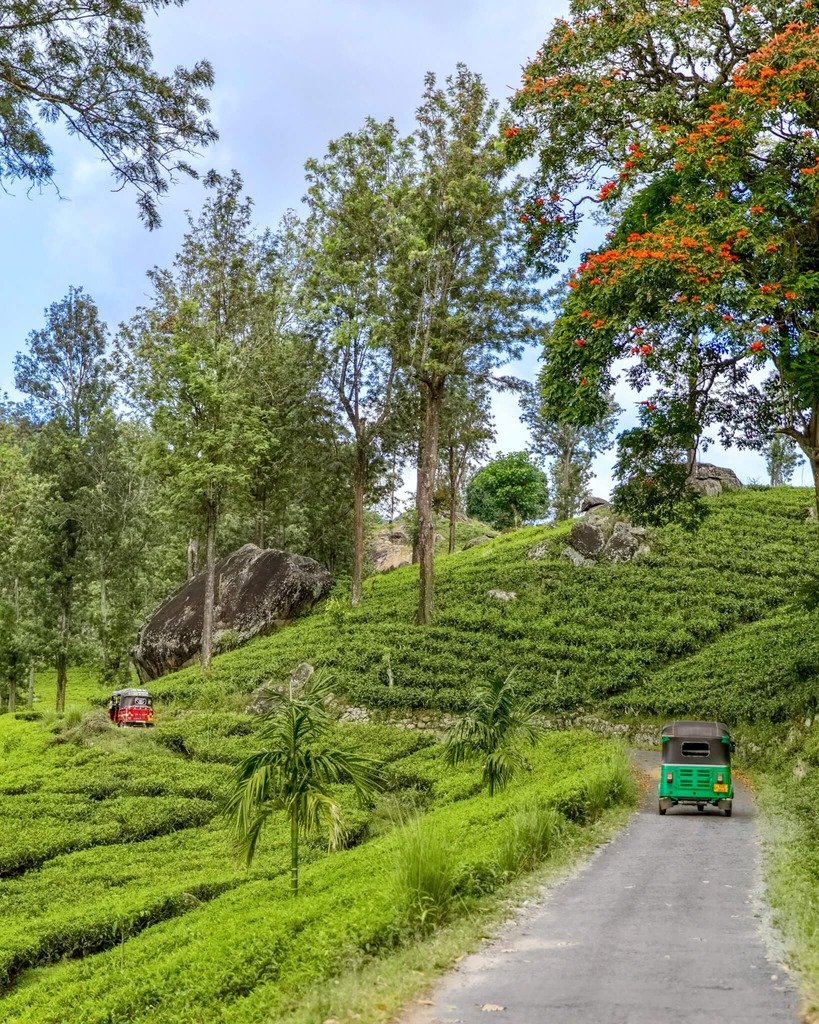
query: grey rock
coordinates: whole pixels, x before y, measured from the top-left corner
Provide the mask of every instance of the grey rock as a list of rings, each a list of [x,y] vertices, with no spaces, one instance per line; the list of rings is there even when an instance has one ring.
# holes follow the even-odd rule
[[[743,485],[733,470],[707,463],[696,463],[689,481],[692,488],[705,496],[716,496],[726,491],[732,491],[742,489]]]
[[[577,552],[585,558],[594,558],[601,553],[606,542],[605,532],[602,525],[590,519],[574,523],[569,538],[569,545]]]
[[[493,599],[504,603],[508,603],[516,600],[518,595],[514,592],[509,592],[497,589],[493,589],[488,591],[487,592],[487,596]]]
[[[333,580],[329,572],[313,559],[279,550],[263,549],[248,543],[216,564],[217,600],[214,612],[214,634],[231,633],[234,645],[273,631],[285,622],[307,611],[330,591]],[[200,655],[205,582],[205,574],[201,573],[174,591],[142,625],[131,656],[141,681],[149,681],[182,667]]]
[[[528,559],[537,560],[546,557],[549,553],[550,547],[549,542],[544,541],[530,549],[527,554]]]
[[[278,699],[288,693],[297,694],[306,684],[315,672],[315,667],[308,663],[301,663],[292,671],[287,684],[276,685],[268,681],[252,693],[251,699],[246,708],[246,713],[253,714],[265,714],[271,711]]]
[[[602,555],[609,560],[616,563],[631,561],[640,546],[641,538],[634,535],[633,528],[630,524],[623,522],[617,522],[614,527],[612,534],[606,544]]]
[[[467,550],[489,541],[492,538],[488,536],[477,536],[469,539],[463,546],[463,550]]]
[[[608,500],[601,497],[593,496],[587,496],[583,501],[581,505],[581,511],[585,513],[595,508],[599,507],[608,506],[609,504]]]
[[[588,558],[583,555],[570,545],[567,545],[563,552],[563,556],[567,558],[576,566],[581,567],[594,565],[595,563],[594,559]]]
[[[811,505],[807,510],[805,518],[809,522],[817,522],[817,510],[815,506]]]

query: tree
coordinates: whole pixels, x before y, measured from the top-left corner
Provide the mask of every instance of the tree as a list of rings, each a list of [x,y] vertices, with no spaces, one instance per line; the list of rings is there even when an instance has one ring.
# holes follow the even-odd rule
[[[569,519],[579,514],[582,502],[589,492],[589,484],[593,476],[591,465],[596,455],[607,450],[622,410],[611,397],[608,410],[602,419],[589,425],[579,425],[560,420],[558,410],[552,415],[543,403],[538,388],[529,385],[524,388],[521,398],[523,418],[531,433],[533,454],[542,465],[548,465],[551,481],[551,506],[556,521]]]
[[[22,179],[37,185],[53,182],[55,171],[45,126],[59,121],[69,133],[85,139],[110,168],[118,189],[129,187],[136,189],[141,219],[152,229],[160,224],[157,202],[179,173],[195,174],[184,158],[218,138],[207,116],[209,105],[202,92],[213,85],[212,67],[204,60],[189,69],[179,67],[167,77],[153,70],[149,38],[144,26],[145,15],[185,0],[29,0],[4,5],[0,18],[0,180]]]
[[[535,719],[536,707],[534,700],[522,696],[517,689],[511,672],[503,681],[497,680],[479,683],[471,700],[467,714],[450,729],[445,738],[445,756],[448,763],[454,765],[475,759],[483,761],[483,779],[491,796],[505,787],[517,771],[525,766],[524,749],[535,745],[540,731]]]
[[[241,353],[203,317],[199,306],[192,300],[182,300],[177,313],[165,322],[165,332],[142,333],[132,350],[134,382],[145,408],[149,411],[152,433],[149,460],[151,468],[173,483],[177,508],[203,524],[206,541],[205,578],[200,661],[205,670],[211,661],[216,584],[217,534],[221,515],[230,496],[246,482],[246,471],[242,461],[243,439],[237,412],[242,403],[244,371]]]
[[[520,526],[523,521],[529,521],[545,517],[548,509],[548,488],[545,474],[532,463],[526,452],[518,452],[498,457],[476,473],[467,486],[467,513],[500,529]]]
[[[113,388],[110,362],[107,355],[107,330],[92,299],[74,287],[63,300],[48,307],[45,327],[28,335],[28,352],[18,355],[15,362],[15,385],[29,399],[22,410],[31,436],[31,467],[45,482],[39,511],[44,581],[43,616],[48,618],[57,668],[56,711],[64,711],[68,664],[79,630],[74,615],[87,582],[87,514],[91,497],[91,452],[96,442],[99,425],[110,405]]]
[[[41,575],[37,562],[41,554],[37,512],[44,498],[42,483],[33,471],[21,431],[10,410],[0,405],[0,694],[7,697],[9,711],[15,710],[18,691],[31,664],[41,638],[37,625],[37,599],[41,594],[37,585]]]
[[[388,273],[395,300],[391,334],[397,362],[410,373],[421,395],[422,409],[416,494],[419,537],[419,623],[430,623],[434,606],[435,520],[433,502],[438,464],[441,415],[451,382],[467,377],[470,362],[481,356],[483,362],[494,366],[511,357],[535,332],[529,313],[537,297],[518,258],[518,232],[508,228],[512,199],[504,183],[505,165],[491,135],[496,112],[481,78],[461,65],[442,87],[428,73],[415,131],[416,163],[414,178],[402,208],[404,229],[398,239]]]
[[[148,461],[161,478],[173,479],[176,509],[205,537],[205,578],[200,665],[206,669],[211,661],[214,607],[217,599],[215,571],[219,522],[227,504],[249,485],[249,461],[245,455],[258,451],[259,417],[254,416],[251,331],[258,292],[258,248],[250,227],[252,201],[243,195],[243,181],[235,171],[228,179],[211,172],[205,181],[210,193],[197,220],[189,216],[189,227],[172,270],[155,269],[148,274],[155,288],[154,304],[140,311],[123,333],[122,346],[133,396],[153,429]]]
[[[612,383],[611,366],[616,357],[633,354],[676,376],[675,403],[679,407],[686,375],[698,378],[689,393],[688,439],[699,437],[704,417],[719,423],[723,438],[742,447],[761,448],[775,429],[797,442],[812,467],[819,508],[819,363],[815,264],[819,110],[814,57],[819,30],[817,9],[803,3],[726,8],[713,0],[688,5],[662,0],[649,10],[633,0],[573,6],[571,20],[557,23],[547,43],[526,69],[524,83],[512,106],[520,122],[506,127],[507,147],[516,157],[537,150],[540,166],[535,187],[564,207],[562,231],[575,231],[582,206],[599,206],[615,228],[607,244],[584,260],[569,282],[573,291],[549,348],[549,385],[558,404],[578,422],[588,422]],[[774,372],[762,386],[749,370],[765,366]],[[680,425],[685,411],[677,407],[666,421]],[[652,397],[648,402],[660,413],[665,403]],[[534,259],[540,239],[531,241]]]
[[[264,826],[273,812],[284,811],[290,824],[290,875],[292,896],[297,896],[299,877],[299,837],[314,832],[323,821],[329,831],[331,845],[338,845],[343,836],[340,808],[331,788],[340,783],[352,784],[360,800],[367,801],[382,785],[377,766],[369,757],[333,747],[330,742],[334,721],[329,709],[332,681],[325,672],[318,671],[295,693],[291,682],[289,693],[279,697],[277,707],[264,718],[259,733],[262,749],[243,760],[236,768],[226,806],[226,814],[231,819],[238,848],[248,865],[252,862]]]
[[[443,406],[440,443],[441,463],[439,474],[443,479],[446,490],[449,516],[448,551],[455,552],[457,519],[467,476],[473,463],[488,456],[488,444],[496,438],[490,405],[490,393],[487,384],[480,379],[474,380],[470,377],[456,382],[447,395]]]
[[[775,433],[763,450],[771,486],[781,486],[789,483],[800,461],[800,456],[795,442],[790,438]]]
[[[392,298],[387,287],[386,273],[402,192],[406,187],[410,149],[407,140],[401,140],[392,121],[381,123],[369,118],[362,130],[331,142],[325,158],[307,162],[309,225],[313,252],[308,295],[324,336],[328,359],[327,375],[338,408],[352,433],[354,448],[354,523],[351,604],[360,604],[364,562],[364,504],[377,458],[383,454],[399,391],[398,368],[395,354],[386,343]]]

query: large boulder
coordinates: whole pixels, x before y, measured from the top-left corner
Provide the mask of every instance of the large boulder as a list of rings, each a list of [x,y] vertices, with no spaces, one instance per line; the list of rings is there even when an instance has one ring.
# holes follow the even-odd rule
[[[726,491],[732,491],[741,489],[743,485],[734,471],[728,468],[706,463],[696,463],[690,477],[690,484],[693,489],[703,495],[708,497],[717,496]]]
[[[620,518],[608,506],[595,506],[585,517],[573,524],[563,556],[579,567],[590,566],[603,561],[622,563],[647,554],[650,550],[645,529],[634,525]]]
[[[579,554],[587,559],[596,558],[603,550],[607,539],[604,521],[591,517],[574,524],[569,537],[569,545]]]
[[[214,639],[216,647],[238,644],[271,631],[288,620],[306,611],[328,593],[333,581],[329,572],[313,559],[278,550],[263,549],[248,543],[216,564],[217,593],[214,614]],[[200,573],[174,592],[146,621],[140,630],[132,658],[141,680],[147,681],[182,667],[200,654],[203,613],[205,574]]]
[[[411,540],[407,532],[399,525],[394,525],[377,531],[368,542],[369,554],[376,572],[382,573],[411,564],[412,560],[412,547]]]

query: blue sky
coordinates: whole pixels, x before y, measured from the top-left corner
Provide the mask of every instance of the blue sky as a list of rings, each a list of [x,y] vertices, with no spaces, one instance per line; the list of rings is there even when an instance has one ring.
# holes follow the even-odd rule
[[[328,140],[358,127],[367,115],[396,118],[401,129],[409,132],[426,70],[447,75],[460,60],[483,75],[493,95],[503,102],[518,85],[521,65],[540,46],[553,19],[565,11],[568,4],[530,0],[309,0],[288,4],[259,0],[189,0],[183,8],[171,8],[150,21],[157,66],[167,68],[206,57],[213,63],[217,82],[212,93],[213,118],[222,138],[196,162],[199,169],[240,170],[255,201],[258,224],[274,224],[288,207],[297,207],[303,192],[303,161],[323,153]],[[94,298],[111,327],[128,317],[147,294],[145,270],[170,262],[184,230],[186,209],[197,210],[203,197],[200,184],[182,180],[162,202],[163,227],[148,233],[138,221],[133,194],[111,192],[111,179],[89,148],[56,132],[53,138],[61,199],[50,190],[28,194],[24,184],[14,183],[0,201],[6,241],[0,252],[0,391],[13,387],[13,355],[24,345],[28,331],[41,325],[43,308],[64,295],[70,285],[82,285]],[[495,402],[499,451],[520,450],[527,441],[514,398],[503,396]],[[733,466],[743,479],[764,478],[764,466],[756,456],[734,452],[722,457],[715,447],[706,458]],[[596,490],[606,494],[610,486],[610,457],[598,459]],[[536,374],[537,352],[531,352],[511,370],[530,379]],[[623,392],[619,403],[633,411],[635,398]]]

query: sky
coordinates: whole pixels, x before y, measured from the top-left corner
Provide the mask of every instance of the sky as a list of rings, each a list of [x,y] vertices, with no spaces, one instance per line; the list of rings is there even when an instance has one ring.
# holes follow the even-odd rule
[[[323,155],[328,141],[361,126],[366,117],[395,118],[401,131],[409,132],[428,69],[444,77],[461,61],[484,76],[491,93],[504,104],[519,84],[521,66],[539,48],[553,20],[565,12],[568,3],[540,0],[303,0],[289,4],[268,0],[188,0],[184,7],[168,9],[148,21],[157,65],[162,71],[207,57],[214,66],[216,82],[210,95],[219,141],[193,162],[198,170],[241,171],[260,226],[274,225],[288,208],[298,208],[304,189],[303,166],[306,158]],[[0,391],[13,389],[13,361],[30,331],[42,325],[44,308],[63,297],[71,285],[82,286],[94,299],[112,330],[148,297],[146,269],[169,264],[181,241],[187,210],[197,211],[204,195],[201,184],[183,178],[162,201],[162,228],[149,233],[138,220],[133,193],[114,193],[106,170],[89,147],[58,132],[53,135],[58,195],[52,189],[30,192],[24,183],[12,183],[0,198],[0,210],[6,242],[0,249]],[[513,395],[496,397],[497,451],[519,451],[529,442]],[[734,451],[725,454],[715,445],[705,458],[734,468],[742,480],[765,480],[765,467],[759,456]],[[613,453],[597,459],[594,493],[609,494]],[[505,371],[531,380],[537,373],[538,353],[532,350]],[[623,426],[634,420],[637,397],[623,389],[616,396],[625,411]],[[798,470],[793,483],[807,483],[807,469]]]

